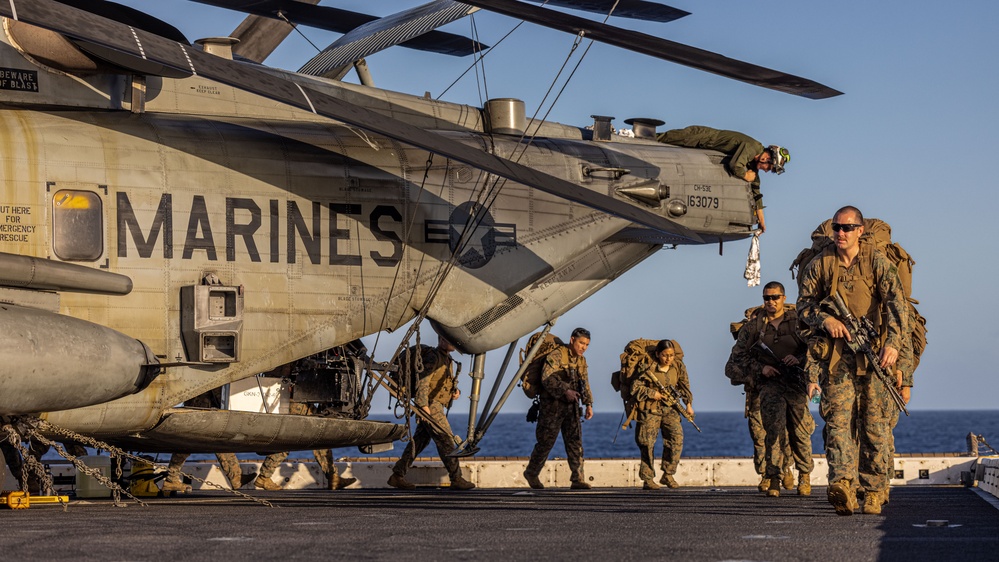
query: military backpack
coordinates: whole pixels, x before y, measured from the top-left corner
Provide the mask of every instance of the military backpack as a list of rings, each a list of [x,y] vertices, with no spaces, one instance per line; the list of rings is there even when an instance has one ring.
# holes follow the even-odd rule
[[[896,266],[904,294],[907,299],[911,298],[912,284],[912,273],[913,267],[916,263],[904,248],[891,240],[891,227],[885,222],[879,219],[864,219],[864,233],[861,239],[861,244],[868,244],[882,251],[889,260]],[[798,278],[800,290],[800,275],[808,264],[833,242],[832,220],[828,219],[818,226],[811,234],[812,245],[799,253],[789,268],[792,273],[792,279]]]
[[[644,339],[636,339],[629,342],[620,356],[621,369],[611,374],[611,384],[615,391],[620,393],[626,406],[631,402],[632,398],[631,388],[635,378],[638,374],[637,369],[643,362],[647,364],[655,362],[655,350],[660,340]],[[674,346],[674,361],[682,363],[683,355],[682,349],[675,340],[671,340]]]
[[[861,239],[861,244],[878,249],[895,265],[904,295],[910,306],[911,324],[910,334],[914,358],[913,370],[918,364],[922,353],[926,346],[926,320],[913,305],[919,302],[911,297],[913,267],[916,262],[901,245],[891,240],[891,227],[885,222],[875,218],[864,219],[864,233]],[[800,293],[801,274],[809,264],[823,253],[833,242],[832,220],[828,219],[818,226],[811,234],[812,246],[802,250],[791,264],[790,268],[793,280],[797,275],[799,292]]]
[[[424,362],[434,347],[422,344],[410,347],[402,352],[398,359],[399,368],[388,373],[390,379],[394,382],[400,393],[404,395],[413,393],[420,379],[430,375],[432,371],[428,368],[424,368]]]
[[[522,374],[520,384],[526,396],[533,399],[539,395],[541,386],[541,375],[548,355],[552,352],[564,347],[562,340],[548,332],[545,337],[534,357]],[[541,336],[543,332],[537,332],[530,337],[525,348],[520,351],[520,364],[523,365],[528,352],[535,344]]]

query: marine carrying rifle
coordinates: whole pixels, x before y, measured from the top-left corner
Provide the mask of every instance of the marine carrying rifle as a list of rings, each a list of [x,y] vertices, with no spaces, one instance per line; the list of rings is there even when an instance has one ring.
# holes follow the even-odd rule
[[[838,292],[832,295],[832,300],[837,313],[841,318],[850,335],[850,340],[844,343],[855,353],[862,353],[867,359],[877,378],[882,382],[895,405],[907,416],[909,415],[904,400],[895,386],[895,377],[891,375],[881,367],[879,358],[871,346],[871,342],[877,340],[879,336],[872,322],[867,317],[862,317],[858,320],[849,310],[841,295]]]
[[[665,386],[652,376],[645,372],[642,377],[654,384],[663,398],[659,401],[676,411],[684,418],[699,432],[701,432],[694,419],[680,403],[680,399],[676,390],[671,386]]]
[[[804,369],[798,365],[793,366],[785,364],[781,359],[777,357],[773,350],[762,341],[758,341],[754,346],[758,351],[758,355],[761,362],[778,370],[783,378],[783,381],[792,383],[800,391],[807,394],[808,377]]]

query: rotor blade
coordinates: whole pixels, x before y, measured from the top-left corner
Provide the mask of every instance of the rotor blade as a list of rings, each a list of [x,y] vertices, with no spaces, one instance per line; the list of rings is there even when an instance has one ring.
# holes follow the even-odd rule
[[[605,15],[609,13],[614,16],[655,22],[666,23],[688,16],[690,12],[662,4],[640,0],[529,0],[535,3],[542,3],[546,5],[564,7]]]
[[[299,69],[299,73],[322,76],[334,69],[349,65],[372,54],[429,32],[439,27],[465,17],[478,9],[452,0],[435,0],[435,1],[376,20],[356,28],[335,41]],[[471,45],[471,40],[465,40]]]
[[[137,29],[59,3],[55,0],[9,0],[0,4],[0,15],[57,32],[75,39],[94,43],[136,59],[152,61],[158,64],[179,69],[333,119],[338,120],[460,162],[507,179],[660,231],[673,233],[696,242],[703,241],[695,232],[666,218],[631,204],[506,159],[501,158],[443,136],[347,102],[249,64],[221,58]]]
[[[360,26],[378,20],[378,17],[331,7],[313,5],[295,0],[192,0],[201,3],[280,20],[340,33],[347,33]],[[468,37],[440,31],[431,31],[399,44],[404,47],[453,56],[467,56],[483,48]]]
[[[186,44],[190,44],[185,35],[173,26],[146,13],[124,5],[105,0],[58,0],[62,3],[83,10],[100,15],[109,19],[132,26],[169,39]]]
[[[628,30],[513,0],[460,0],[465,3],[498,13],[554,29],[574,34],[582,33],[588,38],[652,56],[658,58],[762,87],[812,99],[826,99],[843,93],[814,81],[729,58],[722,55],[683,44]]]

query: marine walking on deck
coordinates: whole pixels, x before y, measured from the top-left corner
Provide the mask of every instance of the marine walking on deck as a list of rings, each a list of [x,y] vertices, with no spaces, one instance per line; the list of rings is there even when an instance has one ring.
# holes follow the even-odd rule
[[[871,319],[881,338],[877,365],[893,373],[907,326],[901,312],[907,307],[895,265],[878,249],[860,240],[864,232],[864,219],[859,209],[848,206],[837,211],[832,219],[833,243],[807,265],[801,275],[799,296],[797,306],[800,317],[810,330],[806,368],[809,378],[809,395],[821,389],[822,397],[820,412],[826,423],[824,435],[829,474],[828,499],[839,515],[851,515],[859,508],[854,487],[855,479],[865,491],[864,513],[879,514],[887,487],[891,455],[891,434],[889,390],[874,374],[875,367],[867,357],[852,350],[847,344],[852,337],[843,319],[837,315],[831,300],[840,295],[854,317]],[[901,377],[895,384],[901,387]]]
[[[541,388],[539,394],[540,408],[536,431],[536,442],[523,475],[532,489],[543,489],[544,485],[539,478],[540,472],[547,461],[550,452],[561,432],[571,473],[571,489],[590,489],[591,485],[586,481],[583,466],[583,453],[581,418],[591,419],[593,415],[593,397],[589,383],[587,365],[584,355],[590,343],[590,332],[583,328],[576,328],[572,333],[568,344],[548,354],[541,375]]]

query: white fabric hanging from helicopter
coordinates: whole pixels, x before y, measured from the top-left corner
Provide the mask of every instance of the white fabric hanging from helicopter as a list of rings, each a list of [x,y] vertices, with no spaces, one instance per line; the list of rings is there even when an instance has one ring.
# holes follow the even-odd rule
[[[743,278],[747,279],[747,287],[754,287],[760,284],[761,278],[760,253],[760,248],[759,241],[760,231],[756,231],[753,236],[747,260],[746,267]]]

